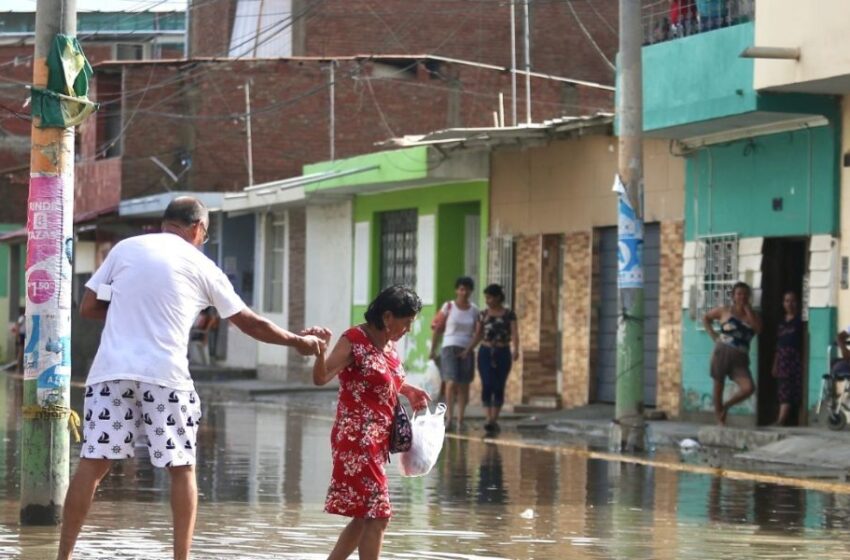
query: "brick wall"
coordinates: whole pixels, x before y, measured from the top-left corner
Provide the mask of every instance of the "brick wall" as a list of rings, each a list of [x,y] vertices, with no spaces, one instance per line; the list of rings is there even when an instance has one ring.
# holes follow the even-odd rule
[[[126,134],[122,156],[124,160],[122,198],[130,198],[172,189],[216,191],[237,190],[247,185],[246,144],[244,82],[252,80],[252,134],[255,183],[260,183],[297,175],[304,164],[329,158],[329,100],[327,62],[284,59],[272,60],[109,65],[99,71],[123,69],[124,89],[130,93],[124,100]],[[409,58],[395,65],[353,60],[341,61],[336,71],[336,156],[341,158],[374,151],[374,144],[395,135],[424,133],[449,126],[491,126],[499,92],[510,92],[510,78],[502,72],[446,63],[420,62]],[[535,119],[539,120],[559,115],[610,108],[611,92],[538,79],[533,83]],[[149,158],[155,156],[178,175],[190,159],[191,167],[175,185]],[[575,90],[578,94],[567,103],[563,102],[565,89]]]
[[[429,54],[488,63],[506,67],[511,64],[509,3],[503,2],[471,2],[467,0],[449,0],[412,2],[403,0],[293,0],[293,14],[306,14],[296,18],[292,26],[294,55],[329,57],[365,54]],[[581,30],[576,15],[609,61],[613,61],[617,50],[618,5],[616,0],[594,0],[590,2],[571,2],[575,16],[567,2],[532,2],[530,6],[532,70],[613,85],[614,72]],[[222,0],[215,2],[196,0],[197,6],[191,14],[192,56],[220,56],[228,50],[237,0]],[[518,64],[523,62],[522,10],[520,5],[517,10],[516,32]]]
[[[515,362],[506,388],[506,400],[513,404],[523,403],[524,383],[526,365],[530,366],[537,360],[540,349],[540,298],[541,250],[542,236],[518,237],[515,246],[515,296],[514,309],[518,318],[520,346],[522,351],[521,359]]]
[[[677,417],[680,411],[681,389],[681,345],[683,282],[684,223],[680,221],[661,222],[660,287],[659,292],[659,317],[657,383],[657,408],[664,411],[671,417]]]
[[[563,308],[563,335],[562,344],[563,366],[562,402],[565,408],[581,406],[588,403],[590,389],[591,355],[591,310],[592,249],[590,232],[585,231],[568,234],[565,240],[565,248],[562,290]]]
[[[561,236],[556,234],[543,235],[539,245],[537,286],[538,294],[537,300],[538,330],[536,337],[538,346],[537,351],[524,352],[523,359],[522,401],[528,403],[533,397],[558,397],[558,359],[561,343],[558,331],[559,277],[561,246]]]

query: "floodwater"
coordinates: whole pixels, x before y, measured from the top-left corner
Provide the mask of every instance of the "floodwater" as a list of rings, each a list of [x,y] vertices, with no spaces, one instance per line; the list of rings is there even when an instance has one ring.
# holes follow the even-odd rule
[[[580,453],[558,453],[516,445],[518,436],[506,435],[507,446],[477,439],[474,427],[468,439],[448,438],[439,466],[425,479],[401,479],[392,464],[388,466],[395,514],[386,536],[384,559],[453,560],[538,559],[735,559],[846,558],[850,540],[850,496],[685,473],[665,469],[589,459]],[[198,480],[201,496],[193,559],[325,559],[346,520],[321,512],[330,472],[329,435],[334,404],[332,393],[287,396],[270,403],[207,403],[199,444]],[[103,484],[78,545],[77,559],[166,559],[172,557],[167,475],[139,460],[118,465]],[[18,526],[18,383],[0,379],[0,429],[0,498],[4,505],[0,519],[0,558],[50,559],[54,556],[57,536],[54,528],[22,528]]]

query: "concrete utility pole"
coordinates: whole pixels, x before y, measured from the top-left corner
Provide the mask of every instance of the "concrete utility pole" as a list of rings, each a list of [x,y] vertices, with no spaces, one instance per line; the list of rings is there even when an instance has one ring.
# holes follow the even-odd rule
[[[31,142],[31,173],[28,204],[26,282],[26,323],[21,468],[21,523],[25,525],[57,525],[60,520],[69,478],[70,354],[71,308],[71,266],[74,178],[74,128],[38,128],[34,119]],[[47,57],[57,34],[76,35],[76,0],[37,0],[36,29],[33,71],[33,87],[45,88],[48,81]]]
[[[512,126],[517,127],[517,54],[516,45],[516,0],[510,0],[510,23],[511,45],[511,85],[512,107]]]
[[[524,55],[526,108],[526,123],[529,124],[532,122],[531,97],[531,68],[530,37],[531,33],[530,26],[530,8],[529,6],[530,0],[523,0],[524,18]]]
[[[249,186],[254,185],[253,162],[252,135],[251,97],[250,96],[250,80],[245,82],[244,88],[245,92],[246,120],[247,155],[248,179]]]
[[[643,449],[645,445],[645,423],[643,414],[644,340],[644,292],[642,262],[643,246],[643,219],[642,86],[640,2],[632,0],[619,0],[619,47],[621,87],[617,110],[619,118],[619,140],[618,177],[615,181],[615,191],[619,193],[618,210],[618,305],[620,312],[618,323],[616,373],[616,421],[619,428],[620,448]]]

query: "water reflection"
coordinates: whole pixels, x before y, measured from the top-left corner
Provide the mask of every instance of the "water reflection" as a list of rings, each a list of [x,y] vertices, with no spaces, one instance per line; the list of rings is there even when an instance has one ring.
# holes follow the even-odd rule
[[[850,497],[603,461],[473,439],[449,439],[435,471],[425,478],[401,479],[394,464],[387,466],[396,514],[386,538],[386,559],[611,559],[796,558],[817,554],[820,559],[844,558],[850,541],[848,515]],[[321,513],[331,469],[329,435],[334,404],[332,395],[301,395],[266,403],[225,403],[206,406],[199,438],[198,473],[201,502],[194,557],[199,559],[230,558],[261,560],[276,558],[324,558],[346,520]],[[171,537],[167,476],[142,461],[118,464],[101,489],[80,544],[80,558],[169,558]],[[17,527],[19,384],[0,380],[0,400],[6,408],[0,415],[0,496],[5,503],[0,521],[0,558],[48,558],[55,552],[55,529]]]

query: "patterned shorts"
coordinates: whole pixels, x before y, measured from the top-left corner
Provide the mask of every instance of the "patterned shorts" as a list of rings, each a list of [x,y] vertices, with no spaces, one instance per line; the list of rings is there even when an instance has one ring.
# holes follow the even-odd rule
[[[148,383],[128,380],[116,380],[87,385],[84,408],[84,435],[81,457],[92,459],[124,459],[133,457],[136,444],[148,446],[152,465],[156,467],[172,467],[194,465],[197,430],[201,415],[200,400],[195,391],[179,391]]]

